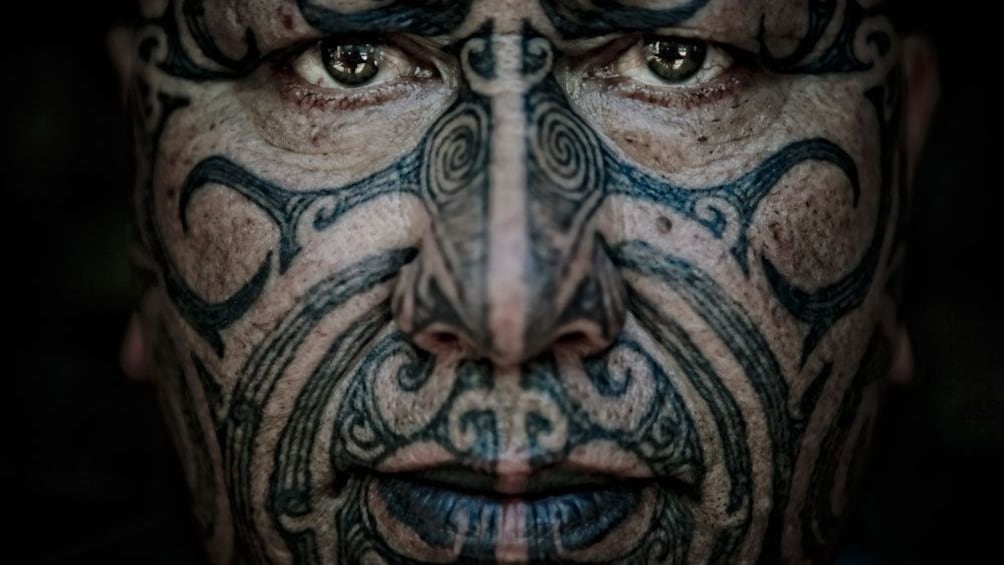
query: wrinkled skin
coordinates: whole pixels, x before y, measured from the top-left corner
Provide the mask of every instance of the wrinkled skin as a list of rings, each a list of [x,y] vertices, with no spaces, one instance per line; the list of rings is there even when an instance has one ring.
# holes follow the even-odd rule
[[[121,66],[126,69],[137,135],[136,242],[132,254],[143,296],[127,342],[126,368],[155,382],[183,462],[207,549],[217,563],[595,562],[636,563],[824,561],[830,556],[887,380],[908,374],[910,350],[895,307],[911,174],[929,110],[933,80],[923,48],[898,36],[876,2],[808,0],[657,0],[615,3],[550,0],[396,2],[351,0],[149,1]],[[383,53],[379,75],[356,87],[333,81],[316,52],[318,39],[363,38]],[[641,52],[650,37],[689,38],[709,50],[702,71],[683,84],[660,80]]]

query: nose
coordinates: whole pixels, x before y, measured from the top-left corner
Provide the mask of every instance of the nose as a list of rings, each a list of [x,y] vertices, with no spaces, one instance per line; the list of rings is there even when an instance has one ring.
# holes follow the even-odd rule
[[[499,36],[471,40],[460,53],[465,80],[459,99],[431,128],[422,149],[421,196],[431,219],[415,260],[403,269],[395,288],[393,308],[398,326],[419,346],[437,355],[459,350],[467,357],[488,359],[498,365],[515,366],[550,348],[568,348],[583,356],[607,348],[622,328],[626,302],[624,285],[600,235],[597,217],[603,199],[604,159],[598,135],[572,109],[550,73],[551,48],[546,40]]]

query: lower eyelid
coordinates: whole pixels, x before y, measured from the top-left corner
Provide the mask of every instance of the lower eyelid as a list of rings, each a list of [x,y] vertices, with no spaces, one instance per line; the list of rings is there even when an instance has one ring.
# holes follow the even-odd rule
[[[275,79],[280,82],[279,87],[280,98],[285,102],[295,107],[303,109],[336,110],[352,110],[389,102],[402,98],[414,92],[418,85],[418,80],[410,78],[385,82],[374,86],[352,89],[336,90],[319,87],[308,82],[291,69],[287,68],[279,71]]]
[[[681,107],[685,109],[691,109],[711,104],[735,97],[741,90],[749,84],[749,77],[738,75],[715,80],[708,83],[696,86],[686,87],[667,88],[649,85],[632,79],[622,77],[601,79],[603,86],[614,94],[622,97],[658,106],[675,107]]]

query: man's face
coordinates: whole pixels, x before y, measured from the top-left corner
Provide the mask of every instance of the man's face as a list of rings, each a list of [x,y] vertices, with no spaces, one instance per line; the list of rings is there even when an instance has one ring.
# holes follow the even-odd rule
[[[813,0],[544,0],[403,2],[348,0],[149,1],[141,3],[147,22],[137,30],[133,97],[140,166],[134,263],[143,285],[141,340],[192,489],[197,517],[215,561],[256,563],[563,562],[663,563],[822,559],[827,555],[872,426],[882,383],[903,347],[895,307],[910,159],[904,150],[902,47],[876,2]]]

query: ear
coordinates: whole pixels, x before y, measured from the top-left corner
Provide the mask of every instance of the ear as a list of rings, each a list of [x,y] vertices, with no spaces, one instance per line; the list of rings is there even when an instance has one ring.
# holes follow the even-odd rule
[[[134,313],[130,320],[121,345],[119,361],[123,370],[128,377],[138,380],[145,380],[147,376],[148,362],[148,343],[143,331],[142,324],[138,314]],[[106,38],[106,48],[120,80],[120,95],[122,103],[126,102],[134,64],[134,44],[135,34],[131,28],[123,27],[115,27],[108,34]]]
[[[939,97],[940,87],[938,75],[937,57],[933,47],[927,39],[919,36],[907,36],[903,41],[903,61],[905,76],[906,97],[905,102],[905,145],[907,164],[907,184],[912,187],[919,159],[923,149],[931,119]]]
[[[108,34],[106,38],[106,47],[120,80],[120,92],[122,103],[126,101],[131,82],[131,78],[135,61],[135,33],[132,28],[122,27],[115,27]]]
[[[123,339],[120,352],[120,365],[127,376],[135,380],[147,380],[149,365],[149,341],[143,329],[143,325],[138,314],[134,313],[130,320]]]
[[[888,380],[893,384],[902,385],[907,385],[912,381],[915,369],[912,342],[905,324],[900,323],[893,338],[891,364],[889,368]]]
[[[937,102],[940,89],[936,54],[930,42],[925,38],[917,36],[908,36],[902,42],[906,94],[905,103],[904,130],[907,185],[912,188],[917,168]],[[902,322],[897,322],[893,341],[893,351],[889,376],[891,383],[906,384],[912,379],[914,372],[914,360],[912,343],[907,329]]]

